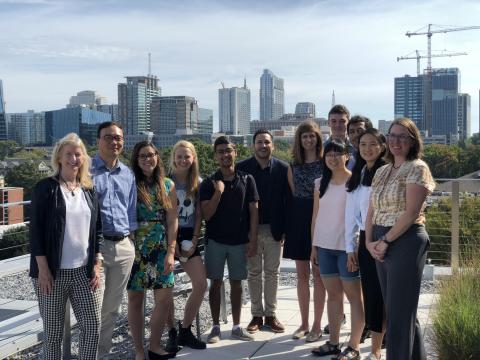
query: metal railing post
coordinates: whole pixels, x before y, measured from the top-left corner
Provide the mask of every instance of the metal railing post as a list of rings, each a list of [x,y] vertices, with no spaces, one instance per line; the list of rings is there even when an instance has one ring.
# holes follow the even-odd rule
[[[64,330],[63,343],[63,359],[70,359],[71,357],[71,323],[70,312],[71,314],[70,308],[71,308],[70,304],[70,300],[67,299],[65,310]]]
[[[459,239],[459,234],[460,230],[459,221],[459,212],[460,202],[459,181],[452,181],[452,207],[451,214],[452,218],[451,231],[451,262],[452,272],[456,272],[459,267],[459,246],[460,248]]]

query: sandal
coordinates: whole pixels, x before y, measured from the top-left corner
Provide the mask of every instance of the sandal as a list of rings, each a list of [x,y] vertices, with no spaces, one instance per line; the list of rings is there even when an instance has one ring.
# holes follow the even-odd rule
[[[322,345],[317,348],[311,350],[312,354],[316,356],[336,355],[341,353],[341,351],[338,344],[335,345],[330,343],[330,341],[327,341],[326,343]]]
[[[358,350],[356,350],[349,346],[347,346],[342,352],[337,355],[336,359],[339,360],[361,360],[360,353]]]

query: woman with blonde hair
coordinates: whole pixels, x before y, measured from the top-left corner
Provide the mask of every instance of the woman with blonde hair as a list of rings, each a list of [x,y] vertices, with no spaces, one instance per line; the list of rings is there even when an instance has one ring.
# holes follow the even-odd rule
[[[193,144],[185,140],[181,140],[175,144],[172,150],[170,160],[170,178],[174,181],[178,200],[178,219],[179,225],[178,229],[176,253],[180,263],[192,282],[192,291],[186,303],[183,320],[179,328],[178,339],[176,327],[174,327],[173,302],[169,320],[170,329],[167,345],[167,351],[175,351],[178,345],[190,347],[196,349],[206,349],[206,344],[194,336],[191,330],[192,323],[201,305],[207,286],[205,268],[200,253],[198,245],[202,221],[199,203],[199,188],[201,180],[199,173],[197,153]]]
[[[293,334],[293,339],[299,339],[305,337],[307,342],[313,342],[321,339],[321,321],[325,300],[325,289],[320,276],[318,265],[310,263],[312,244],[311,223],[313,207],[314,180],[321,177],[323,170],[323,145],[320,131],[318,125],[312,121],[307,121],[300,124],[296,130],[293,151],[293,161],[288,168],[288,182],[294,199],[290,205],[283,257],[295,260],[297,275],[297,292],[302,324]],[[313,272],[314,286],[314,321],[311,329],[309,328],[310,272]]]
[[[128,320],[135,348],[135,360],[141,360],[145,358],[142,335],[144,324],[143,303],[146,289],[152,289],[154,293],[155,305],[150,320],[151,332],[148,356],[149,360],[161,360],[175,357],[175,353],[171,353],[164,350],[161,345],[161,339],[165,323],[169,313],[172,302],[172,291],[174,284],[174,276],[173,271],[177,229],[178,225],[177,216],[177,198],[173,182],[166,177],[160,155],[156,147],[150,141],[143,141],[136,144],[132,152],[131,165],[136,179],[137,189],[137,220],[139,225],[135,235],[135,259],[127,286],[128,294]]]
[[[101,316],[100,276],[103,258],[101,254],[103,243],[101,221],[97,198],[89,172],[90,160],[83,143],[77,134],[70,133],[56,143],[52,156],[52,164],[54,175],[41,180],[35,186],[32,197],[32,215],[30,225],[30,241],[31,253],[30,272],[39,304],[39,309],[43,322],[44,332],[43,353],[45,359],[60,359],[63,335],[66,300],[70,300],[75,316],[80,326],[79,359],[94,359],[97,353]]]

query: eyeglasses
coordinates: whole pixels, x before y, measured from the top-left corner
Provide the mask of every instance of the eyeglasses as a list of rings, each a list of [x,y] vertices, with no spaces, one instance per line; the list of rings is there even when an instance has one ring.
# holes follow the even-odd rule
[[[118,142],[123,142],[124,138],[123,136],[119,135],[111,135],[107,134],[109,135],[105,135],[102,137],[105,141],[109,142],[113,142],[114,140]]]
[[[154,158],[157,154],[155,153],[149,153],[145,154],[139,154],[138,157],[139,159],[144,160],[148,159],[149,160]]]
[[[232,148],[225,148],[227,149],[222,149],[216,150],[216,153],[220,155],[229,154],[233,153],[236,150]]]
[[[402,142],[406,142],[411,139],[413,139],[413,137],[409,135],[403,134],[398,134],[391,133],[387,134],[387,136],[388,140],[391,141],[398,140]]]
[[[325,153],[325,157],[330,158],[338,158],[346,154],[342,153],[336,152],[330,152],[326,154]]]

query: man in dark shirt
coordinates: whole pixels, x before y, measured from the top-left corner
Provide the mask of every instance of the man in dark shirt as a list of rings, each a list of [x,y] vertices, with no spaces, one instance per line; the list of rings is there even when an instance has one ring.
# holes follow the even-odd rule
[[[208,337],[208,343],[215,343],[219,341],[221,336],[219,321],[221,295],[220,291],[223,280],[225,261],[227,262],[231,293],[230,297],[231,301],[233,322],[232,337],[239,340],[250,341],[254,338],[240,326],[240,322],[242,291],[241,281],[247,279],[247,257],[254,256],[257,246],[258,208],[258,195],[253,177],[235,169],[236,150],[234,145],[226,136],[221,136],[214,142],[214,155],[220,169],[209,178],[202,182],[200,189],[200,198],[202,214],[206,222],[206,235],[207,243],[205,253],[205,264],[207,272],[207,276],[211,281],[209,292],[209,300],[213,323],[213,327]]]
[[[273,137],[268,130],[260,129],[253,135],[253,144],[254,156],[239,163],[236,168],[250,174],[254,177],[259,195],[259,224],[257,253],[248,260],[248,282],[250,293],[252,319],[247,328],[250,333],[257,332],[263,325],[278,333],[284,332],[285,328],[276,317],[277,293],[279,274],[285,231],[285,217],[287,196],[289,191],[287,177],[288,164],[272,156],[274,149]],[[262,294],[264,299],[264,306],[262,302]],[[262,280],[264,276],[264,285]]]

